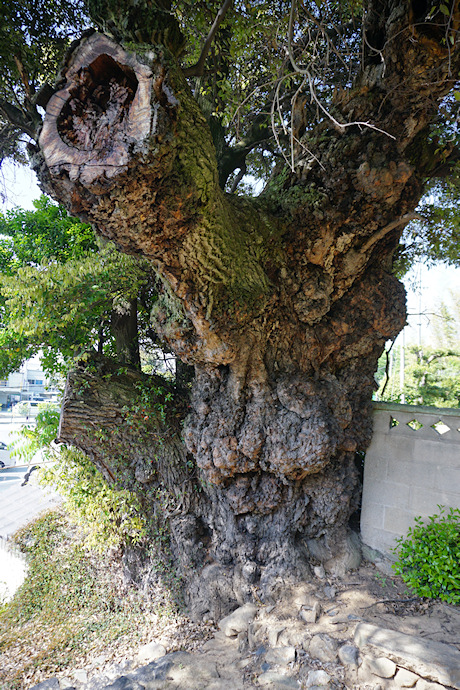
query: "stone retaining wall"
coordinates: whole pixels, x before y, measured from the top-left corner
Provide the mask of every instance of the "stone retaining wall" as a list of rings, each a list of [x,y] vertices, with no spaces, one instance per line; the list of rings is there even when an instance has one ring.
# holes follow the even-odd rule
[[[374,428],[373,439],[365,457],[361,523],[361,534],[364,544],[394,559],[390,549],[395,545],[395,539],[406,534],[408,528],[414,525],[414,518],[418,516],[427,517],[439,512],[438,505],[460,508],[460,409],[425,407],[374,402]]]

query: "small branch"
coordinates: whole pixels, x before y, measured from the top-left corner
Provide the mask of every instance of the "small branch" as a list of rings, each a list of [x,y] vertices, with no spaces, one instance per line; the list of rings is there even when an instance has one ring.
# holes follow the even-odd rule
[[[282,82],[282,78],[278,83],[272,103],[271,112],[271,125],[274,137],[277,145],[288,167],[294,172],[293,168],[291,166],[291,162],[286,156],[281,145],[275,122],[275,111],[277,105],[277,109],[283,130],[283,132],[286,136],[288,132],[284,123],[280,106],[280,102],[279,93]]]
[[[239,172],[232,184],[231,188],[230,193],[234,193],[242,179],[247,172],[247,169],[246,162],[244,162],[241,167]]]
[[[14,55],[13,58],[20,76],[21,80],[23,84],[26,95],[29,100],[32,98],[33,94],[27,73],[23,64],[19,57],[16,55]]]
[[[387,350],[385,350],[386,359],[385,368],[385,382],[383,387],[378,397],[382,397],[384,394],[390,379],[389,369],[390,363],[389,355],[392,350],[393,346],[395,345],[396,339],[394,339],[391,344],[390,348]]]
[[[403,224],[406,224],[413,220],[422,220],[421,216],[416,213],[408,213],[392,222],[380,230],[374,235],[368,239],[366,243],[362,246],[360,252],[363,253],[367,252],[371,247],[387,234],[394,229]]]
[[[220,25],[232,4],[232,0],[225,0],[221,8],[220,8],[204,44],[199,60],[196,64],[184,70],[185,76],[190,77],[194,76],[195,77],[202,76],[204,72],[204,65],[212,43]]]
[[[384,130],[366,121],[356,121],[344,123],[339,122],[323,105],[318,98],[313,82],[310,66],[307,68],[303,68],[298,65],[295,58],[293,48],[293,44],[294,24],[296,12],[296,0],[291,0],[291,5],[288,32],[288,53],[290,61],[294,71],[308,80],[312,102],[315,102],[317,106],[327,118],[331,121],[333,125],[340,133],[344,133],[346,128],[355,126],[368,128],[383,134],[396,141],[396,137]]]
[[[322,104],[318,98],[312,82],[311,74],[307,74],[309,82],[311,96],[312,98],[320,109],[340,133],[344,132],[346,128],[355,126],[368,128],[378,132],[396,141],[396,137],[392,135],[388,132],[366,121],[354,121],[346,123],[342,123],[336,120],[332,115]]]
[[[420,597],[412,597],[414,598],[404,599],[388,599],[380,600],[375,602],[370,605],[364,607],[360,607],[362,611],[363,610],[368,609],[379,604],[395,603],[402,604],[411,603],[416,601],[420,601]]]

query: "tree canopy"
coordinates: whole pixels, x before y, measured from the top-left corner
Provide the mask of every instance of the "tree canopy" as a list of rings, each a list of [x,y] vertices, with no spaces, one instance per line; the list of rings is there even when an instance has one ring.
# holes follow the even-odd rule
[[[340,3],[332,1],[307,3],[263,0],[259,2],[201,0],[195,3],[160,0],[156,2],[111,2],[107,0],[74,0],[64,5],[54,0],[3,2],[0,41],[2,72],[0,79],[0,110],[3,120],[2,141],[3,155],[22,156],[23,150],[9,134],[21,131],[33,138],[41,122],[40,111],[53,91],[54,77],[72,41],[86,27],[94,25],[119,40],[151,44],[160,43],[167,29],[167,46],[178,56],[196,97],[210,121],[220,161],[221,183],[236,188],[235,171],[251,172],[257,179],[268,179],[276,160],[283,159],[293,168],[302,159],[311,164],[316,153],[301,141],[303,133],[320,120],[327,120],[340,130],[354,122],[339,122],[334,104],[341,90],[350,87],[360,70],[363,52],[369,64],[384,64],[381,41],[375,28],[370,25],[378,9],[356,0]],[[439,115],[431,125],[431,148],[425,148],[423,155],[431,160],[430,171],[445,175],[445,163],[457,144],[458,91],[453,91],[443,102]],[[413,23],[427,37],[434,34],[447,48],[456,41],[456,17],[445,2],[428,2],[414,10]],[[356,121],[356,127],[372,127],[374,123]],[[451,74],[453,86],[457,75]]]
[[[457,165],[450,176],[447,180],[436,180],[435,184],[429,185],[426,193],[417,210],[418,218],[408,225],[403,235],[396,262],[396,270],[403,273],[416,261],[421,261],[431,265],[443,262],[448,265],[460,267],[460,220],[458,211],[459,205],[459,184]]]
[[[224,2],[209,0],[195,2],[135,2],[122,2],[73,0],[64,5],[53,0],[2,2],[3,23],[0,32],[0,160],[9,157],[25,163],[25,144],[35,138],[43,120],[41,114],[56,86],[55,76],[74,38],[93,25],[120,40],[153,44],[160,41],[166,26],[169,46],[178,56],[195,96],[209,122],[218,156],[220,184],[238,194],[258,192],[284,162],[292,171],[314,166],[319,142],[308,143],[308,133],[318,121],[325,121],[339,130],[354,124],[361,129],[376,126],[370,121],[339,122],[336,105],[341,91],[351,87],[359,72],[364,54],[368,63],[386,65],[376,28],[370,26],[378,9],[355,0],[344,3],[330,2]],[[455,89],[456,79],[453,69],[448,76],[452,83],[450,94],[445,96],[421,152],[421,161],[426,169],[427,196],[404,236],[398,259],[399,270],[406,270],[413,260],[445,261],[459,265],[459,233],[456,209],[458,198],[458,136],[457,117],[460,92]],[[447,2],[427,2],[414,10],[413,25],[423,36],[436,37],[449,49],[456,41],[456,15]]]

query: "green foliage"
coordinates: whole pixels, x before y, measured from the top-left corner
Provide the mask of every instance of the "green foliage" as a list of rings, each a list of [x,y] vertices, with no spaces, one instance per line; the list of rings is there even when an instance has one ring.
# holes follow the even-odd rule
[[[59,64],[72,40],[85,26],[87,21],[82,0],[75,0],[71,3],[64,3],[59,0],[0,0],[0,51],[1,59],[0,82],[0,165],[4,157],[11,157],[24,164],[24,147],[20,137],[23,132],[33,136],[41,120],[37,106],[37,97],[41,87],[48,83],[53,83]]]
[[[35,211],[27,211],[17,208],[0,215],[0,371],[2,376],[19,369],[23,361],[38,352],[41,340],[36,340],[23,330],[14,327],[15,316],[6,305],[6,296],[1,290],[1,279],[11,280],[13,293],[20,295],[22,288],[18,272],[22,268],[27,268],[31,276],[42,277],[40,264],[63,265],[70,260],[76,261],[80,258],[88,256],[88,252],[96,251],[96,245],[91,228],[68,216],[66,211],[43,196],[34,203]],[[29,309],[33,308],[31,304],[24,305]],[[55,353],[55,359],[62,353]]]
[[[191,80],[191,86],[211,126],[219,157],[234,148],[250,174],[268,180],[273,164],[273,134],[271,130],[271,107],[276,91],[278,108],[276,114],[279,144],[288,151],[291,139],[283,131],[290,118],[291,105],[304,78],[293,70],[287,55],[289,15],[291,3],[286,1],[258,0],[258,2],[234,2],[219,27],[205,61],[203,75]],[[86,10],[95,25],[138,51],[161,43],[181,60],[186,69],[197,63],[210,30],[222,5],[221,0],[200,0],[196,2],[161,0],[85,0],[73,0],[63,6],[54,0],[39,0],[37,6],[28,0],[24,2],[2,0],[5,7],[4,36],[0,35],[0,57],[5,74],[4,98],[9,103],[21,103],[23,131],[39,129],[40,115],[35,106],[35,94],[41,85],[49,81],[72,36],[81,32],[87,23]],[[325,102],[331,98],[335,87],[351,84],[352,68],[358,65],[361,50],[360,19],[363,3],[359,0],[339,3],[334,0],[319,3],[313,0],[307,4],[297,3],[294,21],[295,42],[292,47],[298,64],[308,64],[313,83],[318,87]],[[18,131],[14,121],[3,134],[4,154],[20,156],[20,149],[13,135]],[[311,107],[307,115],[312,122],[317,121],[316,107]],[[21,67],[11,50],[11,44],[17,47]],[[331,25],[331,36],[320,27]],[[236,170],[230,166],[224,177]]]
[[[168,409],[171,414],[174,414],[174,408],[171,403],[173,402],[173,392],[166,387],[167,382],[165,378],[165,386],[147,384],[141,381],[134,384],[134,387],[138,394],[136,397],[136,403],[124,408],[123,410],[127,422],[131,424],[136,423],[137,425],[142,424],[142,420],[148,420],[153,411],[155,416],[164,424],[166,421]]]
[[[139,270],[139,264],[131,258],[118,252],[112,245],[107,245],[98,253],[87,254],[84,258],[72,259],[63,264],[49,261],[39,267],[27,266],[20,268],[15,276],[2,276],[1,289],[8,315],[8,329],[14,341],[17,335],[47,352],[43,364],[55,371],[59,368],[59,356],[65,360],[74,357],[91,345],[96,346],[100,335],[100,330],[105,324],[108,340],[113,301],[116,297],[135,297],[145,281],[145,273]],[[111,344],[109,339],[107,345],[111,353]]]
[[[376,398],[386,402],[402,403],[402,394],[406,404],[456,408],[460,406],[460,350],[445,348],[421,348],[413,345],[405,349],[404,391],[400,391],[400,349],[390,353],[389,379],[387,383],[385,371],[387,363],[385,352],[380,359],[376,378],[380,385]]]
[[[45,459],[50,463],[40,471],[40,480],[43,484],[54,487],[63,497],[70,516],[85,532],[89,546],[99,550],[106,548],[139,543],[146,534],[146,520],[137,496],[129,491],[109,486],[95,466],[85,454],[74,448],[69,448],[63,445],[57,446],[53,443],[57,435],[60,414],[56,406],[40,406],[34,427],[23,426],[17,434],[17,439],[13,445],[13,452],[26,462],[30,462],[38,451],[43,451]]]
[[[34,426],[24,425],[16,432],[16,438],[12,445],[11,455],[16,456],[21,459],[24,463],[30,463],[38,451],[45,451],[45,457],[48,452],[49,456],[45,459],[53,459],[51,456],[51,445],[56,438],[60,415],[57,405],[50,403],[40,403]],[[22,414],[28,413],[29,403],[25,402],[26,407]]]
[[[429,405],[439,407],[460,407],[460,293],[451,290],[449,306],[444,301],[438,305],[432,319],[430,336],[435,345],[428,347],[410,345],[404,349],[405,358],[404,375],[404,390],[400,390],[401,346],[390,347],[380,358],[376,377],[379,384],[377,399],[389,402],[401,402],[403,393],[406,404]]]
[[[64,208],[55,204],[48,198],[42,195],[39,199],[33,202],[34,211],[15,208],[0,215],[0,273],[13,276],[19,268],[27,266],[36,266],[48,261],[53,261],[64,263],[71,259],[85,256],[90,252],[97,252],[97,245],[91,227],[68,215]]]
[[[450,508],[447,514],[444,506],[438,506],[440,513],[429,517],[426,524],[422,518],[415,518],[416,526],[409,529],[407,537],[402,537],[396,541],[398,545],[394,551],[398,554],[398,559],[394,565],[395,572],[420,596],[424,597],[437,598],[451,604],[460,604],[460,509]]]
[[[59,538],[65,539],[64,529],[65,521],[62,516],[57,513],[48,513],[46,516],[36,522],[33,527],[27,527],[20,530],[15,537],[15,542],[27,556],[30,575],[21,592],[21,610],[19,614],[22,621],[28,620],[35,614],[50,606],[54,609],[54,598],[58,597],[62,605],[63,591],[59,592],[56,586],[60,578],[52,578],[49,566],[51,561],[57,567],[56,558],[56,546]],[[76,569],[72,568],[72,574],[77,576],[77,589],[83,585],[81,578],[81,557],[76,557]],[[62,584],[69,585],[68,571],[64,570],[60,574],[64,576]]]
[[[137,495],[129,491],[109,486],[95,466],[85,454],[74,448],[61,447],[53,464],[41,472],[41,481],[56,488],[65,500],[66,508],[70,516],[84,530],[87,545],[92,548],[101,551],[109,547],[120,547],[139,543],[146,536],[147,524]]]
[[[65,371],[70,361],[85,349],[104,346],[107,354],[115,354],[115,345],[111,328],[113,301],[135,299],[148,283],[149,271],[146,263],[120,253],[112,244],[106,243],[98,247],[90,227],[68,216],[64,209],[42,197],[35,203],[36,211],[24,211],[17,208],[0,216],[0,293],[0,376],[18,369],[23,360],[41,350],[43,366],[50,372]]]
[[[5,376],[11,372],[18,371],[24,360],[33,356],[38,349],[24,337],[20,337],[16,334],[13,334],[4,328],[0,328],[0,376]]]
[[[441,182],[437,181],[422,200],[417,210],[420,219],[412,222],[405,229],[395,263],[395,271],[402,276],[416,261],[422,261],[430,266],[442,262],[455,266],[460,266],[460,216],[459,212],[460,190],[460,167],[458,163],[450,178]]]

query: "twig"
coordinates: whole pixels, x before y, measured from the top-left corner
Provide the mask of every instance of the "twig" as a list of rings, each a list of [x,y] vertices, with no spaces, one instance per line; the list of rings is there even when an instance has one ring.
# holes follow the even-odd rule
[[[343,133],[346,128],[355,126],[368,128],[383,134],[396,141],[396,137],[382,129],[368,122],[362,121],[356,121],[345,123],[341,123],[337,120],[332,115],[322,104],[318,98],[313,83],[312,75],[309,68],[301,68],[297,63],[294,56],[292,45],[293,32],[296,4],[296,0],[291,0],[291,7],[289,20],[288,37],[288,53],[290,61],[295,72],[307,78],[309,83],[311,97],[318,107],[323,113],[333,124],[339,132]]]
[[[279,106],[278,107],[278,111],[283,129],[284,134],[286,135],[287,131],[283,121],[279,100],[279,91],[281,86],[282,78],[278,83],[272,103],[271,110],[271,124],[276,143],[284,159],[288,166],[292,171],[291,163],[286,156],[281,145],[275,123],[275,105]]]
[[[384,385],[379,395],[379,397],[383,396],[390,379],[389,371],[389,367],[390,363],[389,355],[396,341],[396,338],[392,340],[392,343],[389,349],[385,351],[386,358],[385,369],[385,377],[386,377]]]
[[[415,598],[405,599],[389,599],[381,600],[377,601],[372,604],[367,606],[361,607],[359,608],[362,610],[368,609],[374,606],[379,604],[394,603],[399,603],[404,604],[409,603],[420,600],[420,597],[413,597]]]
[[[317,96],[312,81],[311,75],[308,74],[309,83],[311,96],[321,110],[337,129],[339,132],[343,133],[346,128],[355,126],[368,128],[383,134],[396,141],[396,137],[384,130],[368,122],[362,121],[356,121],[345,123],[341,123],[335,119],[327,109],[322,105]]]

